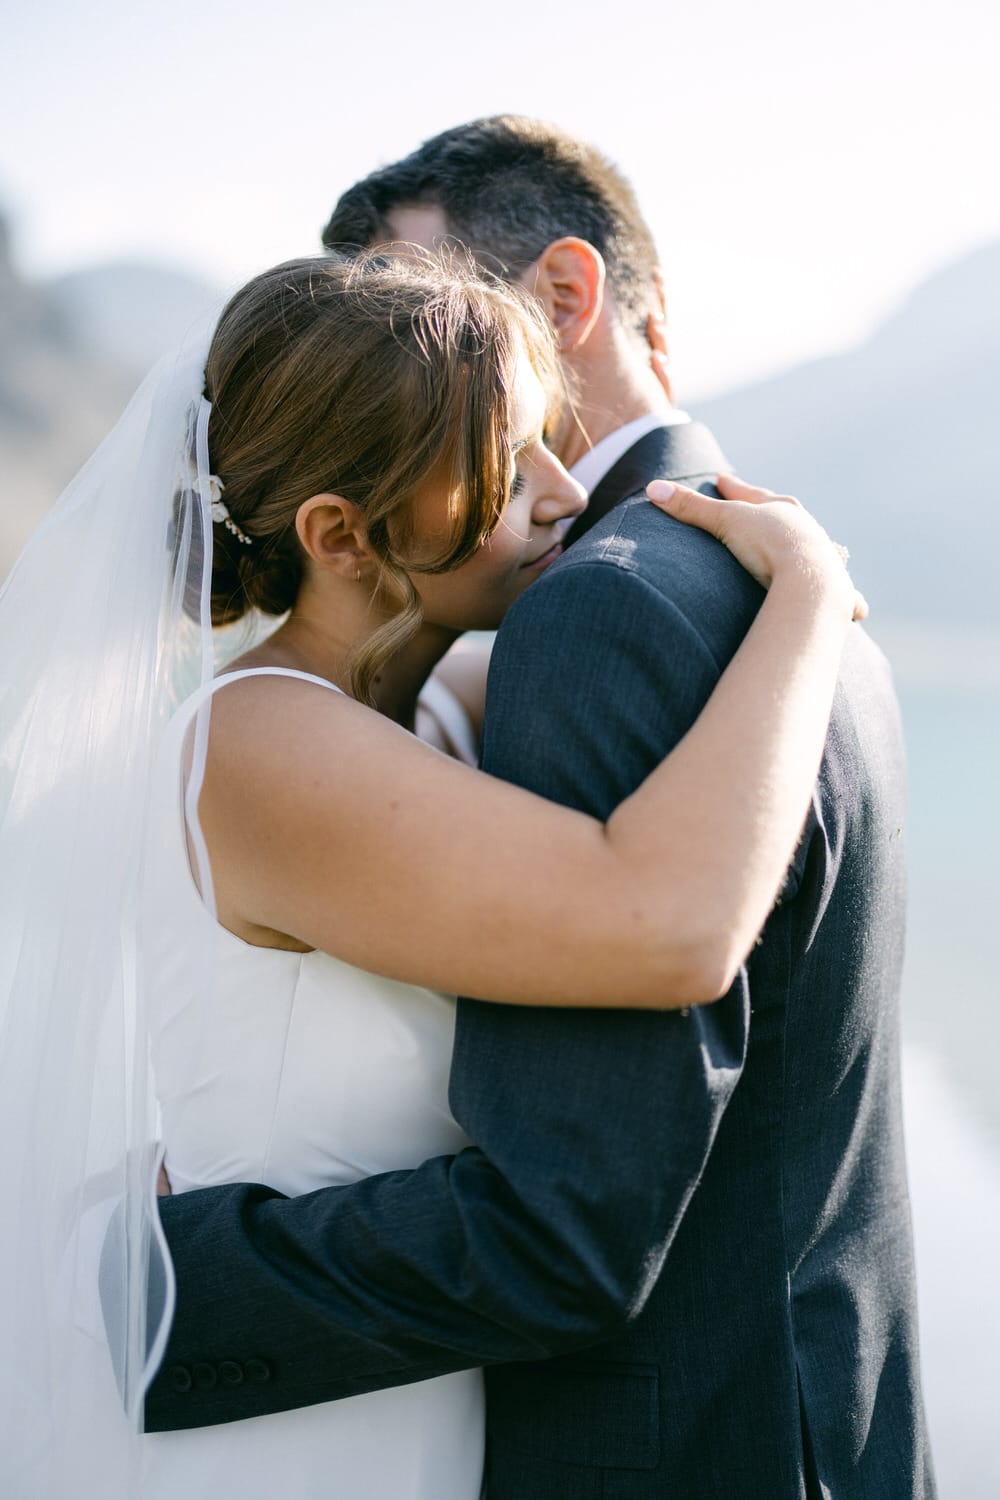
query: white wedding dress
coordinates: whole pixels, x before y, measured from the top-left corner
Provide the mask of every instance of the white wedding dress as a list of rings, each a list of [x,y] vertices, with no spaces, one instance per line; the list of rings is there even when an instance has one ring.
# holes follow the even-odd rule
[[[171,724],[158,778],[149,857],[144,941],[155,978],[151,1007],[153,1058],[173,1192],[249,1180],[295,1195],[461,1150],[468,1142],[448,1111],[447,1087],[454,1026],[453,998],[372,975],[322,952],[297,953],[251,946],[218,925],[199,895],[188,859],[181,785],[185,738],[201,702],[225,684],[250,675],[307,675],[255,668],[218,679],[186,701]],[[481,1372],[472,1371],[233,1424],[144,1437],[145,1500],[215,1500],[223,1493],[256,1500],[479,1500],[482,1474],[484,1410]]]

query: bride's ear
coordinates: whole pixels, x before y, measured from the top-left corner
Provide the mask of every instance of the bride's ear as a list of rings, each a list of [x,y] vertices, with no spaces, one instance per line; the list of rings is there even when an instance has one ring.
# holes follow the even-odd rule
[[[333,493],[322,493],[305,500],[296,513],[295,526],[300,543],[313,564],[321,570],[358,581],[372,560],[363,513],[355,503]]]

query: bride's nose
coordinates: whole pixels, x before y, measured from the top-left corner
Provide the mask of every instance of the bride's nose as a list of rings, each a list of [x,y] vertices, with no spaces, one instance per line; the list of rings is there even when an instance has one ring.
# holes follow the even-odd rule
[[[579,482],[573,479],[556,456],[546,450],[543,461],[547,472],[541,477],[537,499],[533,508],[533,519],[538,524],[549,524],[563,519],[578,516],[586,507],[588,498],[587,492]]]

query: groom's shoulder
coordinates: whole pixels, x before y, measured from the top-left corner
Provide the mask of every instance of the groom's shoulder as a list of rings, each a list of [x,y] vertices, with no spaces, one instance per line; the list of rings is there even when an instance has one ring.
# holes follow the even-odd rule
[[[644,602],[650,611],[681,617],[698,632],[734,649],[731,632],[748,628],[765,594],[722,544],[704,532],[666,515],[641,495],[621,502],[566,552],[518,602],[509,618],[512,626],[528,618],[540,624],[565,617],[567,611],[585,610],[613,600],[624,606]]]
[[[702,702],[741,643],[765,594],[722,546],[707,534],[673,520],[642,496],[624,502],[606,516],[520,597],[501,626],[492,656],[488,704],[496,701],[501,688],[526,702],[574,692],[622,701],[652,690],[655,700],[685,692]]]

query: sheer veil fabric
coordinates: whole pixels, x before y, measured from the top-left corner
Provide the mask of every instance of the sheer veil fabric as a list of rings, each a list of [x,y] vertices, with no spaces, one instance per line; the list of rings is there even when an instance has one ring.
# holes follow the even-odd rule
[[[142,846],[158,743],[175,705],[214,674],[208,601],[212,548],[207,431],[210,408],[202,395],[208,335],[203,329],[148,376],[111,434],[79,473],[22,555],[0,593],[0,1349],[0,1491],[7,1500],[78,1500],[82,1494],[125,1500],[141,1495],[139,1460],[142,1396],[165,1342],[172,1301],[171,1274],[155,1211],[157,1117],[149,1066],[144,977],[137,934],[142,886]]]

